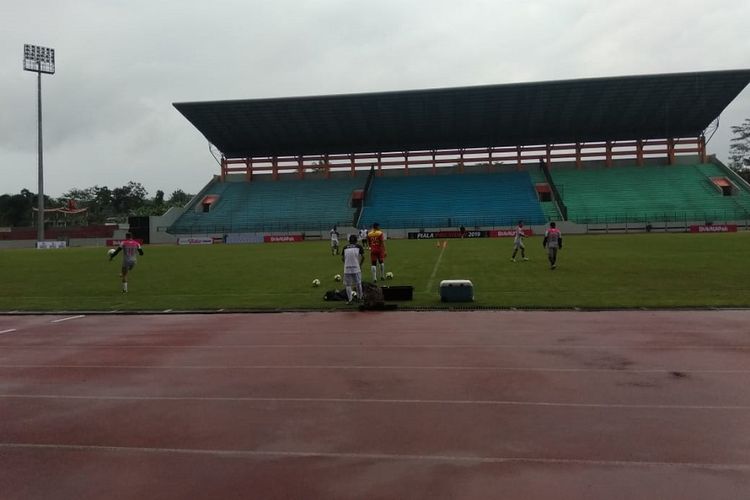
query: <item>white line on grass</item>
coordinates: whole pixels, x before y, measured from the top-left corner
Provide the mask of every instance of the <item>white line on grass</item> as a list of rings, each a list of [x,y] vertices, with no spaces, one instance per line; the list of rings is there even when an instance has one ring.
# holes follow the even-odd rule
[[[425,290],[426,293],[430,293],[432,290],[432,284],[443,256],[444,252],[448,245],[443,244],[439,255],[436,261]]]
[[[58,323],[75,319],[83,318],[86,316],[84,315],[75,315],[77,316],[72,316],[50,321],[52,323]]]
[[[287,450],[288,451],[204,449],[179,448],[137,447],[94,445],[56,444],[36,443],[0,443],[0,449],[23,449],[104,452],[113,452],[157,454],[174,454],[206,456],[252,458],[307,458],[402,461],[467,463],[490,463],[499,464],[510,463],[556,465],[570,465],[636,467],[656,467],[700,469],[723,471],[750,471],[750,463],[711,463],[640,461],[636,460],[595,460],[571,458],[516,457],[509,456],[503,457],[460,455],[425,455],[405,454],[303,451]]]
[[[709,351],[717,350],[728,351],[739,351],[750,350],[750,345],[725,346],[721,345],[677,345],[673,346],[665,345],[634,346],[620,345],[551,345],[515,344],[374,344],[369,345],[357,344],[238,344],[210,345],[128,344],[90,344],[78,343],[59,345],[55,344],[35,345],[0,345],[0,349],[27,349],[31,348],[42,350],[77,349],[192,349],[223,350],[246,349],[250,350],[259,349],[355,349],[359,351],[368,350],[391,349],[407,350],[414,349],[438,349],[442,350],[465,349],[485,350],[489,349],[546,350],[564,351],[571,350],[620,350],[653,351],[686,350]]]
[[[370,365],[216,365],[164,365],[160,366],[148,365],[119,365],[73,364],[66,365],[54,364],[44,365],[32,364],[2,364],[0,369],[112,369],[135,370],[377,370],[440,371],[479,371],[577,373],[663,373],[702,374],[750,374],[750,370],[730,369],[627,369],[601,368],[560,368],[477,366],[406,366],[390,365],[386,366]]]
[[[210,402],[251,402],[284,403],[385,404],[396,405],[400,404],[413,405],[496,406],[535,407],[622,409],[688,410],[749,411],[750,406],[734,405],[684,405],[601,403],[575,403],[536,401],[491,400],[455,400],[348,398],[261,397],[183,396],[105,396],[26,394],[0,394],[0,399],[53,399],[76,400],[111,401],[187,401]]]
[[[18,331],[14,328],[10,328],[12,329],[8,329],[0,331],[0,334],[10,333],[16,331]]]

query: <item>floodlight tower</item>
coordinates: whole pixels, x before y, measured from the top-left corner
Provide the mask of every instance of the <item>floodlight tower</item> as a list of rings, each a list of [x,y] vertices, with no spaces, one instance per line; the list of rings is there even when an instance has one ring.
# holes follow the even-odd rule
[[[24,44],[24,70],[27,71],[37,72],[38,76],[38,185],[37,243],[44,241],[44,200],[43,177],[43,151],[42,118],[41,79],[41,73],[51,74],[55,74],[55,53],[54,49],[28,44]]]

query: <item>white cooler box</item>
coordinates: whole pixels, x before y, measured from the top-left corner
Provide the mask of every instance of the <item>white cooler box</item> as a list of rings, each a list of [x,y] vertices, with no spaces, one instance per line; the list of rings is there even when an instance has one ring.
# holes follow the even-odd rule
[[[444,280],[440,282],[440,293],[441,301],[446,302],[470,302],[474,300],[474,294],[473,283],[469,280]]]

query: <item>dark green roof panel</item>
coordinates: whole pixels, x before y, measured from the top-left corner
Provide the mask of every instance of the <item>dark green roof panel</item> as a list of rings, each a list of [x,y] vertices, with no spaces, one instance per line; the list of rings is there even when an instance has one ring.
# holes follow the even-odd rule
[[[615,140],[698,136],[750,82],[750,70],[722,71],[619,77],[375,93],[184,103],[173,104],[205,137],[228,157],[262,156],[441,149]]]

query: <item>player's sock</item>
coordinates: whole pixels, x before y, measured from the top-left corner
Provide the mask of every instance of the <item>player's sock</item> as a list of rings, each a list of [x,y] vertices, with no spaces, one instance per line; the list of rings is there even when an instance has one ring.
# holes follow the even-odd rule
[[[347,299],[349,303],[350,302],[352,301],[352,287],[348,285],[344,288],[346,288]]]
[[[124,292],[128,292],[128,284],[127,282],[123,282],[122,285],[122,291]]]
[[[364,297],[362,284],[361,282],[357,284],[358,297],[359,301],[363,301],[364,299]]]
[[[384,280],[385,280],[386,276],[385,275],[385,267],[384,263],[382,263],[380,264],[381,270],[381,279]]]
[[[377,269],[376,265],[372,265],[371,268],[372,273],[373,281],[377,281]]]

